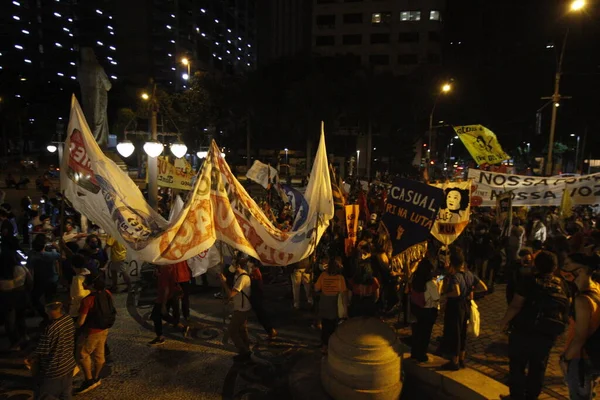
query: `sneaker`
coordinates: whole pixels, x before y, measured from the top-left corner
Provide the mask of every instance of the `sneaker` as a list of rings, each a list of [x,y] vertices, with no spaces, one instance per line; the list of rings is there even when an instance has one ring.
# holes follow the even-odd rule
[[[167,341],[162,337],[157,337],[148,343],[148,345],[152,346],[153,345],[161,345],[165,343]]]
[[[459,365],[458,365],[451,361],[449,361],[441,366],[440,368],[441,370],[450,371],[459,371],[460,369]]]
[[[246,353],[240,354],[233,356],[234,363],[235,362],[246,362],[251,360],[251,358],[252,352],[248,352]]]
[[[100,381],[92,379],[93,380],[87,380],[83,382],[81,386],[77,389],[75,390],[74,394],[77,395],[83,394],[88,392],[100,385]]]

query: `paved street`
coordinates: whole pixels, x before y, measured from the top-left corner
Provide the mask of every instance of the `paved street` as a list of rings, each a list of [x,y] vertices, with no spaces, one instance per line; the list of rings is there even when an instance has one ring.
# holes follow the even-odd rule
[[[307,311],[290,312],[289,286],[282,282],[267,287],[268,305],[281,337],[272,342],[267,342],[265,334],[255,323],[251,323],[251,333],[255,343],[256,364],[235,366],[231,358],[234,352],[232,344],[222,345],[224,305],[212,296],[215,290],[209,289],[193,295],[192,304],[194,324],[190,338],[184,339],[181,334],[166,327],[167,343],[157,348],[150,348],[145,344],[153,338],[152,324],[147,319],[151,310],[152,292],[139,295],[116,294],[119,317],[109,336],[112,363],[104,371],[105,378],[99,388],[80,397],[87,399],[234,399],[288,399],[287,375],[296,361],[304,356],[318,351],[318,332],[310,328],[312,316]],[[505,307],[503,286],[499,285],[495,293],[478,302],[481,311],[482,329],[480,337],[468,342],[468,366],[505,383],[508,371],[506,352],[507,336],[499,332],[497,321],[502,317]],[[21,359],[26,353],[16,354],[2,353],[0,361],[0,399],[30,399],[28,372],[22,366]],[[541,399],[567,399],[567,392],[560,375],[557,363],[560,347],[553,351],[549,365],[545,388]],[[441,335],[441,326],[438,322],[434,331],[434,337]],[[401,336],[409,336],[409,329],[403,328],[398,331]],[[35,326],[37,319],[29,319],[30,326]],[[1,348],[8,347],[4,337]],[[437,343],[432,343],[431,350],[435,349]],[[80,374],[77,378],[77,384],[82,379]]]

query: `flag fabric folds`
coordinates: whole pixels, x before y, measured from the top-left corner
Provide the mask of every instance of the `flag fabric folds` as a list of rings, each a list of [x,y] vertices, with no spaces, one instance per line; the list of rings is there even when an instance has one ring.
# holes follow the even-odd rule
[[[505,160],[510,159],[509,155],[505,153],[497,139],[496,135],[490,130],[482,125],[469,125],[465,126],[459,126],[453,127],[456,133],[471,155],[478,165],[490,164],[498,164]]]
[[[232,173],[215,142],[211,144],[207,157],[183,208],[168,222],[151,208],[134,182],[112,161],[105,156],[95,141],[85,120],[78,102],[73,95],[69,126],[61,168],[61,186],[66,196],[76,209],[126,246],[142,260],[157,264],[171,264],[194,257],[211,248],[217,239],[259,260],[266,265],[288,265],[308,257],[314,250],[334,213],[332,193],[323,128],[305,197],[309,206],[306,221],[295,230],[284,232],[276,228]]]

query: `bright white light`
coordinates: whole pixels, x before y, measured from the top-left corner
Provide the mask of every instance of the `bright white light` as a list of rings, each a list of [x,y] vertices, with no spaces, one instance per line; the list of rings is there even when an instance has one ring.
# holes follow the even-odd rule
[[[62,48],[63,47],[60,43],[56,42],[55,45],[57,47]]]
[[[30,33],[30,32],[26,30],[22,30],[22,33],[29,35]]]
[[[115,50],[117,49],[113,46],[109,46],[109,49],[114,51]]]
[[[251,45],[249,44],[247,44],[247,47],[251,48]]]
[[[184,143],[180,142],[176,142],[171,144],[170,148],[171,152],[175,157],[179,158],[184,157],[187,152],[187,147]]]
[[[222,57],[219,56],[218,59],[221,60],[222,60]]]
[[[251,64],[249,63],[247,63],[247,66],[251,66]]]
[[[227,40],[227,43],[230,44],[231,44],[231,40]]]
[[[69,32],[71,31],[67,28],[65,27],[61,28],[64,30],[62,31]]]
[[[117,62],[113,61],[109,62],[113,65],[117,65]]]
[[[17,94],[14,96],[17,98],[21,98],[21,95]]]
[[[216,21],[214,22],[218,24],[219,22],[219,20],[218,19],[213,20]]]
[[[171,70],[174,71],[177,69],[174,67],[172,67]]]
[[[238,40],[241,41],[242,39],[242,38],[238,36]]]
[[[31,64],[32,62],[32,61],[28,59],[24,59],[25,63],[27,63]]]
[[[454,139],[459,139],[459,136],[454,136]]]
[[[188,80],[189,79],[189,75],[187,73],[183,73],[185,74],[182,74],[182,78],[185,80]]]
[[[586,1],[584,0],[575,0],[571,5],[571,10],[574,11],[578,11],[583,9],[586,5]]]
[[[226,50],[227,54],[230,54],[230,50]]]
[[[174,40],[169,41],[173,44],[177,43],[174,41],[176,40]]]
[[[560,103],[556,102],[555,104],[554,102],[555,107],[558,107],[556,108],[560,107]]]
[[[131,141],[127,140],[124,141],[119,143],[118,143],[116,147],[120,155],[126,158],[133,154],[135,147]]]
[[[23,46],[19,45],[14,45],[15,48],[21,50],[23,50]]]
[[[205,9],[201,8],[200,10],[202,13],[206,13]]]
[[[239,47],[238,46],[238,51],[242,51],[243,50]]]
[[[68,18],[69,23],[70,22],[73,22],[73,19],[72,18]]]
[[[111,21],[113,18],[112,16],[108,16],[108,17]]]
[[[19,17],[15,15],[12,17],[12,18],[18,21],[20,20],[20,17]]]
[[[114,32],[112,31],[108,33],[111,35],[114,35]]]
[[[69,77],[73,80],[76,80],[76,77],[74,76]]]
[[[63,77],[64,77],[64,74],[60,72],[57,72],[57,75]]]
[[[97,43],[99,46],[103,46],[104,45],[101,41],[97,41]]]
[[[103,13],[101,10],[97,9],[96,8],[96,13],[100,14],[101,16]]]
[[[110,77],[115,80],[117,80],[117,77],[113,75],[110,76]]]
[[[57,17],[62,17],[62,15],[56,12],[54,12],[53,15]]]
[[[232,33],[231,29],[227,29],[228,33]]]
[[[75,62],[70,62],[70,65],[75,66],[76,65]]]
[[[169,15],[173,18],[175,18],[177,17],[173,14]]]
[[[166,28],[170,30],[173,28],[169,25],[166,25]]]
[[[12,3],[17,6],[20,6],[22,4],[18,3],[20,2],[14,1]]]
[[[206,34],[205,33],[201,33],[201,36],[206,37]]]
[[[219,46],[219,42],[215,42],[215,45]]]
[[[71,33],[68,34],[69,37],[73,37],[74,35]]]
[[[105,58],[109,59],[107,60],[113,60],[113,58],[109,56]]]
[[[238,56],[237,59],[240,60],[241,60],[241,57]]]
[[[197,157],[201,159],[205,159],[207,157],[208,153],[207,151],[198,151],[196,155],[197,155]]]
[[[47,147],[47,151],[51,153],[53,153],[57,151],[57,146],[53,145],[54,144],[49,144]]]
[[[149,141],[144,144],[143,148],[147,155],[153,158],[155,158],[162,154],[164,147],[162,143],[155,141]]]
[[[107,29],[112,30],[113,30],[113,27],[111,26],[107,26]]]

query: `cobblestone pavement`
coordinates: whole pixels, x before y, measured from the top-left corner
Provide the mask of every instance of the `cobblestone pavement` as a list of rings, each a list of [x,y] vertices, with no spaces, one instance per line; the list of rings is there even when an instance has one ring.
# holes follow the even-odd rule
[[[109,335],[112,364],[106,367],[100,387],[80,397],[84,399],[142,399],[146,400],[183,399],[288,399],[287,374],[298,359],[318,351],[319,332],[312,329],[313,315],[307,311],[290,312],[291,298],[288,285],[281,283],[266,286],[267,307],[280,334],[276,341],[268,342],[261,328],[251,321],[250,328],[252,339],[256,344],[254,348],[255,362],[243,365],[233,364],[234,347],[230,344],[223,345],[223,319],[228,313],[222,302],[213,297],[214,289],[192,295],[192,316],[193,324],[190,337],[186,338],[169,327],[164,327],[168,343],[152,349],[145,344],[154,337],[151,321],[147,320],[151,310],[153,295],[151,291],[137,296],[122,294],[115,295],[119,316]],[[493,378],[505,383],[508,374],[507,339],[497,324],[506,309],[503,285],[498,285],[495,293],[478,301],[481,314],[481,336],[468,341],[468,366]],[[0,353],[0,399],[23,400],[32,398],[28,373],[22,365],[22,359],[30,348],[21,353]],[[563,344],[559,344],[552,353],[547,374],[544,391],[540,399],[567,399],[567,392],[558,367],[558,356]],[[439,337],[442,331],[441,319],[435,326],[433,337]],[[409,328],[402,328],[397,331],[402,337],[410,336]],[[0,350],[8,347],[4,338],[0,343]],[[27,322],[33,327],[38,323],[35,318]],[[81,373],[76,380],[76,386],[81,382]],[[435,350],[436,344],[432,342],[431,350]]]

